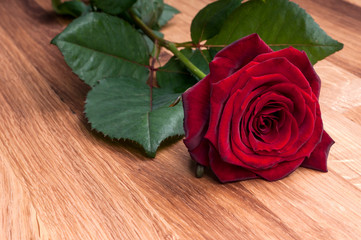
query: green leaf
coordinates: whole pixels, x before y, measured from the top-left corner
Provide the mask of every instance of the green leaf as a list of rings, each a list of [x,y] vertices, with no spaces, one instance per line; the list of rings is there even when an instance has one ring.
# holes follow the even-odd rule
[[[96,84],[98,80],[105,78],[122,76],[133,77],[137,79],[141,79],[148,76],[149,53],[147,45],[141,34],[126,22],[116,17],[111,16],[104,13],[91,13],[76,19],[61,33],[51,41],[58,47],[64,56],[66,62],[78,76],[88,84],[92,86]]]
[[[193,85],[198,81],[196,77],[192,76],[191,74],[183,64],[183,63],[174,56],[165,64],[165,65],[158,69],[156,77],[157,77],[157,81],[158,85],[162,88],[171,89],[171,91],[178,93],[182,93],[187,89]],[[181,51],[184,53],[184,50]],[[176,98],[172,99],[175,100]]]
[[[183,135],[183,111],[182,104],[178,104],[173,107],[169,107],[184,91],[196,83],[197,79],[191,76],[189,72],[179,62],[172,58],[168,63],[156,71],[156,78],[159,88],[151,88],[145,84],[147,77],[141,79],[125,78],[125,77],[105,79],[100,81],[89,93],[86,101],[85,112],[87,117],[93,128],[112,138],[121,139],[129,139],[139,143],[143,146],[147,155],[153,158],[159,145],[164,139],[172,136]]]
[[[173,7],[167,4],[164,4],[164,7],[162,12],[158,20],[157,27],[160,28],[167,24],[167,22],[173,18],[176,14],[180,13],[180,11]]]
[[[136,1],[137,0],[91,0],[94,5],[105,12],[110,14],[115,15],[122,13],[124,11],[129,9]]]
[[[163,88],[153,88],[152,93],[149,86],[138,80],[129,78],[113,78],[100,81],[88,94],[85,107],[85,113],[92,127],[108,136],[112,138],[133,140],[143,146],[147,156],[154,157],[159,146],[162,141],[170,136],[183,135],[183,109],[181,103],[174,107],[169,106],[179,93],[174,92],[170,86]]]
[[[89,12],[90,8],[84,3],[80,1],[76,0],[72,1],[67,1],[63,3],[60,2],[62,1],[56,0],[52,0],[53,9],[54,9],[57,14],[66,15],[70,15],[74,17],[78,17],[85,14]]]
[[[223,23],[229,15],[231,13],[241,4],[241,0],[220,0],[207,5],[204,9],[200,10],[193,20],[191,26],[191,37],[193,42],[196,43],[209,39],[214,36],[219,32],[222,27]]]
[[[152,28],[157,24],[158,20],[163,12],[164,4],[163,0],[139,0],[134,4],[133,9],[134,11],[146,25]]]
[[[234,11],[227,19],[224,23],[222,28],[218,35],[207,41],[207,45],[228,45],[236,40],[253,33],[257,33],[272,49],[277,50],[292,46],[300,50],[304,50],[313,64],[339,50],[344,46],[327,35],[312,18],[312,17],[296,4],[287,0],[280,0],[274,1],[268,0],[264,1],[260,0],[252,0],[243,4]]]

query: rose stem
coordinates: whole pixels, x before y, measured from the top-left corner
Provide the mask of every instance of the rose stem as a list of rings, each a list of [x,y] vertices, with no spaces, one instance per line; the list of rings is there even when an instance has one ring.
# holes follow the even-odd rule
[[[198,48],[208,48],[212,47],[217,48],[223,48],[227,46],[227,45],[222,44],[222,45],[203,44],[196,44],[192,42],[182,42],[180,43],[175,43],[173,44],[177,47],[181,47]]]
[[[174,43],[166,40],[154,34],[152,30],[132,11],[130,9],[129,13],[132,18],[138,27],[154,42],[158,41],[159,45],[160,45],[166,48],[172,52],[189,70],[192,73],[200,79],[202,79],[207,75],[204,73],[198,68],[185,56],[178,50]]]
[[[196,168],[196,174],[195,174],[197,178],[199,178],[203,177],[205,167],[197,163]]]

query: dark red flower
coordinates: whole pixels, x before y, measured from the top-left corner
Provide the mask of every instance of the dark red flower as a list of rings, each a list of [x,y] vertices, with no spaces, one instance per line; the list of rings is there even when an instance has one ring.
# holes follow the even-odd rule
[[[288,175],[300,166],[311,168],[326,172],[327,168],[326,162],[330,147],[334,143],[330,136],[324,131],[323,127],[318,99],[320,92],[320,80],[313,68],[306,54],[292,47],[278,51],[273,51],[261,40],[257,34],[252,34],[233,43],[219,52],[210,64],[210,74],[183,94],[183,101],[185,117],[184,122],[186,137],[184,142],[188,149],[192,158],[201,165],[209,166],[221,182],[225,182],[257,178],[263,178],[271,181],[280,179]]]

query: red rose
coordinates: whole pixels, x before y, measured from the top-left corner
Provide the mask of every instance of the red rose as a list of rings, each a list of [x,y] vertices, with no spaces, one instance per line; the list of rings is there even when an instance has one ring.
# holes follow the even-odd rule
[[[313,68],[306,54],[292,47],[274,52],[261,40],[257,34],[252,34],[233,43],[219,52],[210,64],[210,74],[183,94],[183,102],[185,115],[184,124],[186,136],[184,142],[194,160],[204,166],[209,166],[221,182],[225,182],[257,178],[262,178],[271,181],[280,179],[288,175],[300,166],[327,172],[326,164],[328,153],[333,141],[323,128],[318,99],[320,91],[320,80]]]

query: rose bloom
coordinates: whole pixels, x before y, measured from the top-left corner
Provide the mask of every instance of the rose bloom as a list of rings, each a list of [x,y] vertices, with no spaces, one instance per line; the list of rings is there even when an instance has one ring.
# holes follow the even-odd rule
[[[306,54],[292,47],[278,51],[274,51],[263,42],[257,34],[252,34],[233,43],[219,52],[210,64],[210,74],[203,79],[183,94],[185,138],[184,142],[194,160],[204,166],[209,166],[221,182],[226,182],[257,178],[261,178],[271,181],[284,178],[300,166],[327,172],[327,167],[326,163],[329,150],[334,141],[324,130],[318,100],[320,92],[320,80]]]

